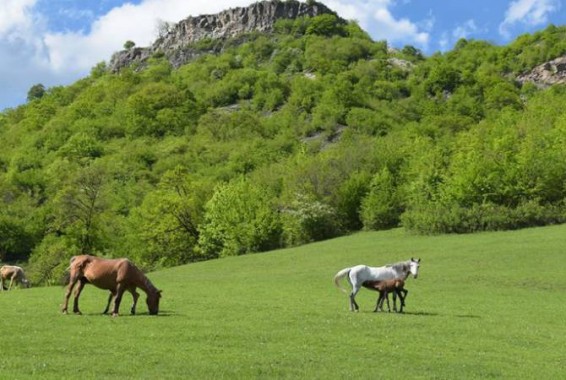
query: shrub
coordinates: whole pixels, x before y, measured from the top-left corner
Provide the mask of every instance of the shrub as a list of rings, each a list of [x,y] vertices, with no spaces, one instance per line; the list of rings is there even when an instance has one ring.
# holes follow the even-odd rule
[[[405,212],[402,216],[402,223],[405,228],[421,233],[431,234],[450,233],[470,233],[482,231],[488,231],[507,230],[561,223],[566,222],[566,215],[564,205],[559,206],[553,205],[542,205],[536,200],[522,201],[515,209],[489,202],[483,203],[476,203],[468,207],[464,207],[456,204],[447,204],[433,203]]]
[[[32,284],[53,285],[64,285],[66,274],[69,264],[69,260],[74,254],[78,254],[81,250],[71,240],[64,237],[60,237],[53,235],[48,235],[36,247],[33,251],[29,261],[30,267],[28,272],[30,280]]]
[[[297,194],[296,198],[284,212],[282,217],[283,223],[283,241],[286,246],[294,246],[330,238],[338,235],[340,228],[336,213],[332,207],[317,200],[314,197],[303,194]]]

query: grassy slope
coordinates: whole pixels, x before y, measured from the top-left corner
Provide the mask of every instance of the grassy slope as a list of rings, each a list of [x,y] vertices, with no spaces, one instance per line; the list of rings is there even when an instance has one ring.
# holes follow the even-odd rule
[[[3,377],[82,378],[175,378],[186,377],[227,378],[274,377],[305,378],[557,378],[563,375],[566,365],[565,331],[566,271],[563,267],[566,225],[510,232],[430,237],[408,235],[402,230],[361,234],[287,250],[187,265],[150,274],[150,278],[163,290],[162,316],[148,317],[144,301],[139,304],[140,315],[132,317],[126,314],[132,299],[126,294],[120,318],[101,317],[107,294],[91,287],[86,288],[81,299],[83,316],[61,315],[58,310],[64,290],[56,287],[18,290],[0,295],[4,352],[0,360]],[[359,296],[360,313],[349,313],[346,295],[334,288],[332,277],[341,268],[361,263],[376,265],[407,259],[413,256],[422,258],[421,275],[418,280],[408,280],[407,314],[372,313],[376,294],[363,289]]]

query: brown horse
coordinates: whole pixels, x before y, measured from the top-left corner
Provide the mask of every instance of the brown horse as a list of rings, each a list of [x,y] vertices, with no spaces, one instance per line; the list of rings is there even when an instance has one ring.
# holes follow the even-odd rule
[[[383,310],[383,302],[387,300],[388,311],[391,311],[389,301],[389,293],[393,292],[393,299],[394,311],[397,312],[396,301],[397,295],[400,300],[400,308],[399,312],[403,313],[403,308],[405,305],[405,299],[408,292],[404,287],[405,283],[404,279],[391,279],[393,280],[371,281],[367,281],[362,284],[367,289],[378,291],[379,295],[374,312],[379,310]]]
[[[15,282],[16,285],[21,284],[28,289],[31,285],[26,277],[24,272],[22,268],[18,266],[5,265],[0,268],[0,290],[6,290],[4,286],[4,281],[10,280],[9,286],[7,290],[10,290]]]
[[[105,259],[87,255],[79,255],[71,258],[70,263],[70,281],[65,295],[65,299],[62,312],[67,314],[68,302],[73,288],[78,281],[79,285],[75,290],[73,313],[81,314],[78,304],[80,294],[84,286],[89,282],[99,288],[109,290],[110,294],[104,314],[108,312],[112,300],[114,297],[114,308],[111,316],[118,316],[120,304],[124,292],[128,291],[132,294],[134,302],[131,310],[131,314],[135,314],[135,309],[139,295],[136,291],[136,287],[142,289],[147,295],[147,304],[150,315],[157,315],[159,308],[159,302],[161,295],[161,291],[157,289],[143,273],[143,272],[127,259],[123,258],[117,259]]]

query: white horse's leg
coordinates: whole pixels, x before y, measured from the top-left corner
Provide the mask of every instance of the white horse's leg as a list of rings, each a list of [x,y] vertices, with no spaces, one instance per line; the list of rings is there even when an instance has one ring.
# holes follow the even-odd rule
[[[357,284],[352,284],[352,291],[350,295],[350,310],[353,311],[359,311],[359,307],[355,300],[355,297],[358,292],[359,292],[360,288],[361,287]]]

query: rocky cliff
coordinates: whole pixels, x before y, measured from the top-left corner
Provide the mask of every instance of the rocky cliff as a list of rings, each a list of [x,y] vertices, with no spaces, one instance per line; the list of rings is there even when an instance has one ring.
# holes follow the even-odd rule
[[[311,17],[323,14],[336,14],[321,3],[313,2],[304,3],[297,1],[287,1],[271,0],[258,2],[246,7],[233,8],[213,15],[202,15],[185,19],[171,27],[168,32],[156,40],[151,47],[135,48],[118,52],[114,54],[108,67],[113,71],[117,71],[121,68],[136,63],[142,63],[155,53],[160,52],[164,54],[175,67],[182,65],[199,53],[188,46],[204,39],[223,40],[254,31],[268,33],[272,31],[275,21],[279,19],[293,19],[304,16]]]

